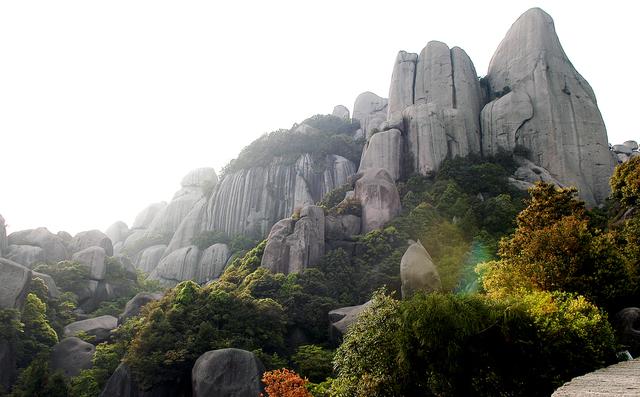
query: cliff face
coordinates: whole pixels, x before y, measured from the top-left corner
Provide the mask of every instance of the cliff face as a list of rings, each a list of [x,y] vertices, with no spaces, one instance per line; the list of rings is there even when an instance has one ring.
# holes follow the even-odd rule
[[[494,155],[501,151],[513,152],[517,148],[526,151],[528,160],[545,170],[563,185],[577,187],[581,198],[591,205],[602,204],[609,193],[608,183],[615,161],[608,147],[606,130],[591,87],[572,65],[561,46],[551,17],[542,10],[535,8],[524,13],[513,25],[494,54],[482,89],[472,61],[462,49],[434,41],[429,42],[419,55],[400,51],[395,61],[389,93],[387,119],[372,126],[372,120],[378,120],[373,114],[364,115],[354,113],[354,117],[366,117],[368,129],[376,128],[382,131],[400,130],[402,139],[373,139],[369,136],[360,170],[379,167],[384,168],[397,180],[402,176],[398,171],[428,175],[435,173],[445,159],[475,153]]]

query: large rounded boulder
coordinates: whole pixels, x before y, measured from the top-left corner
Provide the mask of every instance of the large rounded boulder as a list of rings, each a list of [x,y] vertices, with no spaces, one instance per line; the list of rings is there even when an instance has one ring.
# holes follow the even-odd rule
[[[402,285],[401,288],[403,298],[409,298],[417,292],[422,291],[428,293],[436,291],[441,289],[441,280],[437,269],[433,262],[432,258],[423,246],[420,241],[410,244],[401,260],[400,272]]]
[[[113,256],[113,244],[110,238],[104,233],[98,230],[91,230],[77,233],[69,243],[69,251],[73,254],[91,247],[99,247],[103,248],[107,256]]]
[[[262,390],[261,378],[265,367],[253,353],[239,349],[229,348],[206,352],[198,358],[192,370],[192,389],[194,397],[216,396],[235,397],[254,397],[259,396]]]
[[[71,377],[79,375],[82,370],[92,368],[92,360],[96,350],[95,346],[76,337],[69,337],[64,339],[53,347],[51,357],[51,366],[53,370],[61,370],[66,377]]]
[[[117,327],[118,323],[118,319],[109,315],[105,315],[97,317],[79,321],[70,324],[65,327],[63,332],[65,337],[69,337],[76,336],[82,332],[95,337],[95,343],[100,343],[106,341],[110,338],[111,331]]]
[[[68,254],[65,242],[59,236],[52,233],[47,229],[43,227],[40,228],[24,230],[12,233],[8,236],[8,244],[13,245],[26,245],[40,247],[44,252],[44,260],[48,263],[56,263],[60,261],[68,259]]]

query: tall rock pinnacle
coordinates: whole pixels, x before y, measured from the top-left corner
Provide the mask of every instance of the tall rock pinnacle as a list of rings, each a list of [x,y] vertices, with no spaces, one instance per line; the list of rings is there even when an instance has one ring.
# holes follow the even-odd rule
[[[513,151],[517,145],[526,149],[531,160],[547,170],[563,184],[578,187],[580,196],[591,205],[602,203],[609,194],[608,181],[614,165],[608,146],[606,129],[593,92],[586,80],[577,72],[566,55],[557,36],[552,18],[538,7],[525,12],[512,26],[494,54],[490,63],[487,78],[491,98],[499,97],[486,105],[481,114],[483,132],[483,154],[494,154],[501,150]]]

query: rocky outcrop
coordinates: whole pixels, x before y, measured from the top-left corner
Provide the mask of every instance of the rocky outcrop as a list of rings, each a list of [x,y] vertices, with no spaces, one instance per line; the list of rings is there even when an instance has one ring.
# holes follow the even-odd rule
[[[92,246],[75,253],[72,257],[72,261],[85,265],[89,270],[89,278],[95,280],[104,280],[106,273],[106,266],[105,262],[106,256],[105,250],[101,247]]]
[[[557,187],[566,187],[559,181],[547,170],[537,165],[525,158],[518,156],[513,156],[519,166],[514,173],[509,179],[510,183],[514,186],[525,191],[532,187],[537,182],[543,182],[556,185]]]
[[[332,112],[332,115],[340,118],[344,120],[350,120],[350,114],[349,110],[346,106],[342,105],[338,105],[336,106],[335,106]]]
[[[95,344],[97,344],[108,340],[111,334],[111,330],[115,329],[118,325],[118,319],[109,315],[102,316],[74,322],[64,327],[63,334],[65,338],[77,336],[79,333],[83,332],[91,336],[95,336]]]
[[[395,116],[402,113],[403,110],[414,103],[414,85],[416,69],[416,64],[418,60],[418,55],[413,53],[408,53],[404,51],[400,51],[397,56],[394,65],[389,92],[388,107],[388,115],[387,119],[391,119]]]
[[[280,221],[274,225],[269,235],[262,259],[261,266],[268,268],[273,272],[287,274],[301,271],[308,267],[316,264],[324,254],[325,234],[325,218],[323,209],[316,206],[306,206],[300,211],[299,219],[289,218]]]
[[[276,161],[272,166],[242,170],[226,176],[220,183],[207,205],[205,230],[217,230],[232,236],[240,234],[260,238],[265,237],[276,222],[291,215],[295,208],[301,208],[305,205],[313,204],[321,200],[325,194],[347,182],[348,177],[355,173],[355,165],[350,161],[342,157],[333,155],[326,156],[323,164],[317,163],[308,155],[303,155],[292,165],[281,164]]]
[[[402,282],[401,290],[403,299],[409,298],[417,292],[421,291],[428,293],[440,290],[442,286],[438,271],[429,254],[423,246],[420,241],[412,243],[405,252],[401,260],[400,268],[401,284]]]
[[[203,251],[198,264],[198,272],[196,276],[196,281],[199,283],[206,283],[212,280],[219,278],[223,272],[231,255],[231,250],[226,244],[218,243],[209,247]]]
[[[117,221],[108,228],[105,233],[111,241],[114,247],[115,252],[115,245],[120,242],[124,242],[131,232],[125,222]]]
[[[104,233],[98,230],[83,231],[75,235],[68,245],[69,253],[74,254],[84,250],[90,247],[101,247],[107,256],[113,256],[113,247],[111,239]]]
[[[137,268],[146,273],[150,273],[156,268],[163,256],[166,250],[166,245],[155,245],[148,248],[144,249],[140,255],[137,264]]]
[[[386,170],[394,180],[400,180],[402,168],[403,142],[401,130],[395,129],[391,129],[386,131],[375,133],[369,140],[364,150],[359,169],[359,172],[373,168],[381,168]]]
[[[123,312],[118,319],[118,324],[123,324],[129,319],[134,317],[140,314],[141,309],[147,304],[153,301],[160,300],[164,294],[160,292],[154,293],[141,292],[137,294],[130,300],[126,304]]]
[[[188,187],[197,187],[202,188],[206,187],[213,188],[218,181],[217,175],[214,169],[209,167],[204,167],[202,168],[194,169],[184,176],[181,182],[181,185],[183,188]]]
[[[348,241],[353,240],[354,236],[359,235],[361,230],[361,221],[360,217],[353,215],[348,214],[344,215],[329,215],[325,216],[325,240],[328,241],[335,240]]]
[[[330,336],[332,340],[337,341],[345,334],[350,326],[357,321],[358,317],[366,308],[370,306],[371,300],[361,305],[338,308],[329,312],[329,319],[331,324],[330,329]]]
[[[63,260],[68,259],[68,252],[65,244],[62,239],[45,228],[38,228],[36,229],[32,229],[20,231],[12,233],[8,236],[8,244],[13,245],[26,245],[40,247],[44,252],[44,258],[47,263],[56,263]]]
[[[0,214],[0,257],[4,256],[4,254],[8,248],[8,244],[6,230],[6,226],[4,218]]]
[[[174,251],[162,259],[158,265],[149,275],[149,279],[160,281],[163,285],[172,286],[184,280],[195,280],[198,271],[198,267],[200,251],[196,246],[188,246]]]
[[[388,104],[388,99],[382,98],[371,92],[364,92],[357,97],[354,104],[353,113],[353,119],[360,121],[360,128],[361,132],[357,132],[356,135],[368,138],[370,137],[374,130],[379,130],[380,124],[386,120]]]
[[[45,254],[43,249],[39,247],[35,246],[27,245],[9,245],[5,252],[4,257],[29,268],[33,268],[36,264],[45,262]]]
[[[33,273],[27,268],[8,259],[0,258],[0,309],[20,309],[27,294],[30,281]]]
[[[563,184],[577,187],[581,197],[589,204],[603,203],[609,192],[608,180],[612,172],[613,162],[608,150],[606,129],[596,102],[595,95],[587,82],[575,69],[566,55],[556,34],[553,19],[539,8],[533,8],[524,13],[512,26],[492,57],[486,79],[492,96],[500,96],[509,91],[515,93],[508,99],[499,98],[502,113],[513,123],[509,138],[529,152],[528,158],[536,164],[546,169]],[[484,116],[483,120],[484,134],[490,142],[498,142],[498,134],[508,130],[507,124],[493,116]],[[529,113],[525,95],[529,96],[532,115],[512,131],[518,119]],[[496,105],[493,101],[486,106],[495,110]]]
[[[400,213],[401,207],[400,198],[397,188],[393,179],[386,170],[372,168],[356,175],[357,180],[355,184],[355,198],[360,204],[362,208],[362,224],[361,229],[362,233],[367,233],[373,230],[382,228],[388,222]]]
[[[180,224],[167,247],[163,255],[163,257],[178,249],[191,245],[193,240],[204,228],[203,222],[205,221],[206,210],[207,204],[207,200],[203,197],[197,202],[196,202],[191,210]]]
[[[163,210],[167,206],[167,202],[157,202],[149,205],[137,215],[133,223],[131,228],[132,230],[141,229],[147,229],[150,225],[159,212]]]
[[[76,337],[67,337],[53,347],[51,357],[51,369],[54,371],[60,370],[64,376],[68,378],[79,375],[82,370],[93,368],[92,360],[96,350],[95,346]]]
[[[50,299],[56,299],[60,297],[60,292],[54,280],[50,275],[37,272],[33,271],[32,274],[32,278],[38,278],[42,280],[47,288],[47,292]]]
[[[192,389],[194,397],[217,396],[240,397],[254,397],[260,395],[263,390],[261,379],[265,368],[257,357],[253,353],[243,350],[230,348],[206,352],[198,358],[192,370]]]
[[[502,151],[509,152],[513,152],[518,144],[519,132],[524,123],[533,117],[533,105],[529,96],[526,92],[517,92],[513,91],[493,101],[485,106],[481,114],[481,119],[483,131],[483,151],[485,154],[494,155]]]
[[[139,390],[139,387],[127,365],[123,363],[120,363],[114,372],[110,377],[99,397],[139,397],[141,394]]]
[[[640,153],[637,141],[628,140],[622,144],[614,145],[610,148],[615,158],[616,164],[621,164],[627,161],[632,158],[640,156]]]

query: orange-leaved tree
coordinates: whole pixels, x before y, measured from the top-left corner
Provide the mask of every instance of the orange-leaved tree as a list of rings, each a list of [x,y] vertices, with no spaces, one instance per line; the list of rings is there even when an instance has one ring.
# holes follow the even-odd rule
[[[301,378],[295,371],[284,368],[282,369],[265,372],[263,375],[262,381],[265,385],[266,396],[271,397],[312,397],[312,395],[306,388],[308,380]],[[264,397],[264,393],[260,395]]]

